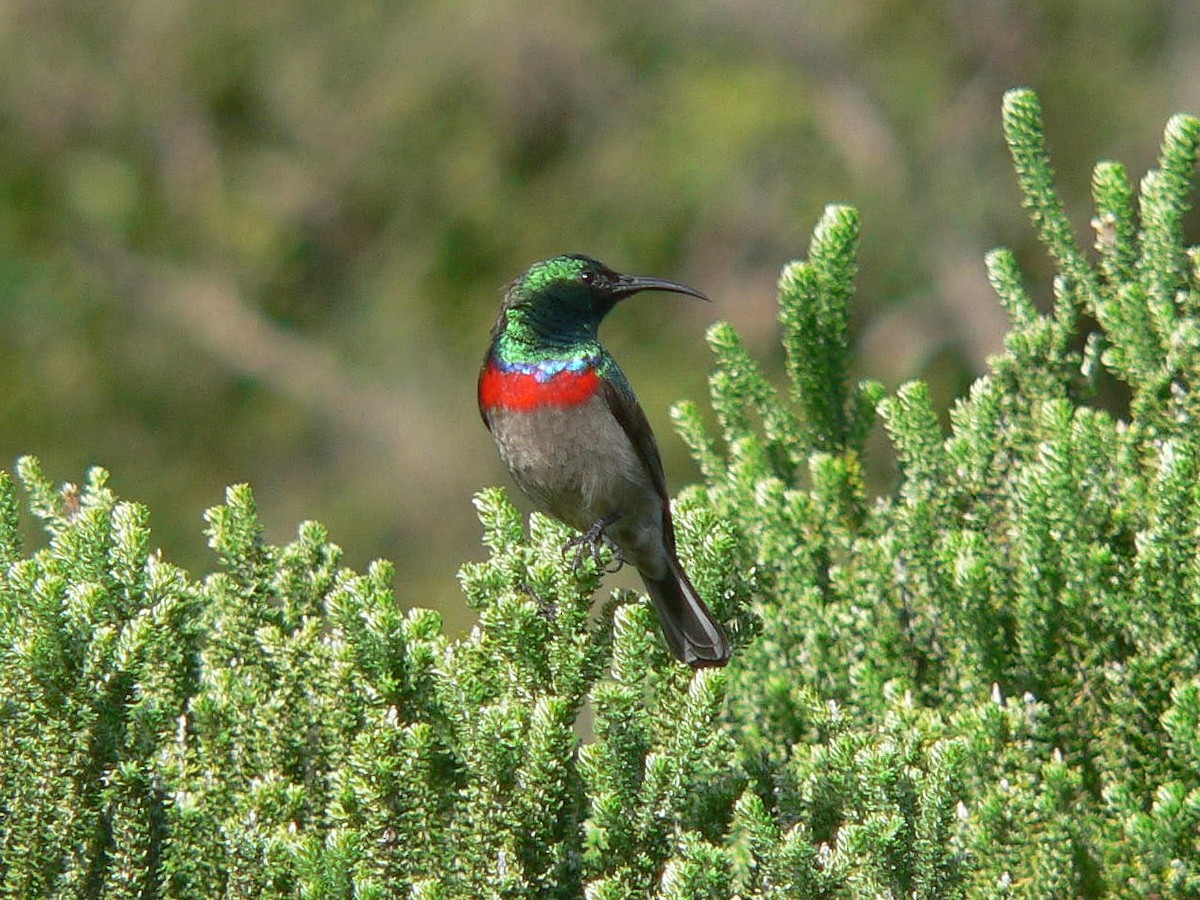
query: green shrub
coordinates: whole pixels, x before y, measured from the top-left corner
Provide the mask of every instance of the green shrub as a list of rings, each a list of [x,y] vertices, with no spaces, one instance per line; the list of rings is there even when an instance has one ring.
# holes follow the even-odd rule
[[[1032,220],[1058,268],[1052,310],[1038,312],[1008,251],[991,253],[987,271],[1013,323],[1003,351],[954,409],[945,435],[924,385],[850,384],[848,324],[859,222],[853,209],[831,206],[817,228],[806,260],[785,267],[779,286],[788,391],[769,385],[728,325],[711,329],[713,435],[696,405],[680,404],[674,416],[704,475],[676,501],[682,559],[739,646],[729,668],[694,673],[668,658],[647,604],[618,591],[591,611],[602,578],[593,562],[574,572],[559,551],[567,529],[537,514],[526,525],[498,489],[477,496],[489,559],[462,567],[462,587],[481,624],[465,640],[448,641],[434,612],[401,610],[384,562],[361,575],[339,568],[339,549],[311,522],[284,548],[265,543],[249,488],[235,487],[207,519],[220,570],[199,582],[153,553],[145,508],[116,500],[98,469],[83,488],[54,489],[31,458],[20,461],[17,475],[50,540],[42,549],[23,549],[15,482],[0,472],[0,895],[11,897],[537,897],[640,898],[1200,896],[1200,254],[1184,246],[1182,223],[1200,139],[1200,121],[1179,115],[1168,124],[1159,167],[1135,190],[1119,164],[1096,166],[1095,262],[1079,250],[1054,189],[1035,96],[1016,90],[1005,99],[1005,130]],[[863,483],[863,445],[878,416],[895,446],[902,480],[893,496],[870,498]],[[1118,417],[1095,406],[1094,387],[1105,372],[1128,386],[1129,414]]]

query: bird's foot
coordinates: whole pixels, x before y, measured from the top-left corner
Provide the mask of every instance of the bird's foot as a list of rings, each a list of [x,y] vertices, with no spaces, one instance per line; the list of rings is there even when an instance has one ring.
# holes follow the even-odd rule
[[[564,556],[568,551],[574,550],[573,568],[578,569],[583,563],[584,559],[590,556],[599,570],[611,573],[619,571],[623,566],[625,561],[621,548],[606,534],[605,529],[611,525],[619,518],[619,514],[615,514],[596,521],[584,532],[568,541],[563,548]],[[608,548],[611,554],[610,562],[605,566],[602,554],[603,548]]]

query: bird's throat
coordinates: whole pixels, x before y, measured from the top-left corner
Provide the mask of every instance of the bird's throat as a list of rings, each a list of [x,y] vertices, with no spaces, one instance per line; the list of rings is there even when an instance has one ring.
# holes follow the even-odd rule
[[[529,411],[549,407],[565,408],[577,405],[590,399],[600,387],[600,380],[593,359],[586,357],[563,360],[543,360],[535,362],[504,362],[493,357],[488,361],[479,379],[479,399],[482,407],[491,410]]]

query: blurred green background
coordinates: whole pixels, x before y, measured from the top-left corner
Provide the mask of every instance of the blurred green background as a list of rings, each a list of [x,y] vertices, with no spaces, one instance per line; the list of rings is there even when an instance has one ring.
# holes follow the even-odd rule
[[[459,562],[482,555],[470,497],[483,484],[508,483],[475,410],[474,381],[503,286],[532,260],[565,251],[585,251],[620,269],[681,279],[709,293],[716,307],[655,294],[626,305],[606,324],[604,338],[633,380],[660,438],[673,487],[696,475],[666,416],[672,400],[704,397],[708,361],[702,333],[717,316],[734,321],[757,357],[779,374],[773,283],[783,262],[800,254],[825,203],[850,202],[862,211],[863,241],[855,326],[860,373],[887,382],[925,377],[946,406],[999,346],[1006,322],[984,276],[983,252],[1013,245],[1044,296],[1050,271],[1028,228],[999,128],[1003,90],[1022,83],[1040,91],[1062,186],[1081,240],[1090,245],[1088,179],[1096,158],[1120,158],[1137,178],[1152,162],[1168,115],[1200,109],[1200,5],[1193,2],[758,2],[325,2],[321,0],[5,0],[0,15],[0,466],[33,452],[55,479],[78,480],[92,463],[111,468],[118,492],[150,504],[156,537],[168,557],[200,573],[211,565],[201,519],[229,482],[252,482],[271,540],[286,540],[302,518],[322,520],[355,568],[380,555],[398,562],[398,590],[405,603],[446,608],[451,628],[468,620],[454,580]],[[885,489],[891,476],[881,448],[872,479]]]

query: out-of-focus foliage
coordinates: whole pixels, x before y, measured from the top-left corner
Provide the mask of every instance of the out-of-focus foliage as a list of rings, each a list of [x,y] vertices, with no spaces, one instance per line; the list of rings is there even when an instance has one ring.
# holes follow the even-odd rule
[[[447,637],[435,612],[401,610],[387,563],[352,573],[322,527],[309,521],[285,547],[267,541],[249,488],[236,486],[206,517],[219,571],[198,582],[153,551],[144,507],[118,501],[98,468],[84,487],[55,490],[31,458],[18,465],[28,504],[50,537],[44,549],[25,549],[14,480],[0,472],[0,896],[548,898],[800,898],[1192,897],[1200,893],[1200,564],[1200,433],[1200,250],[1186,245],[1181,222],[1194,184],[1200,120],[1180,114],[1168,122],[1158,166],[1136,189],[1116,162],[1095,167],[1095,260],[1079,247],[1052,179],[1036,95],[1017,89],[1004,100],[1005,133],[1035,229],[1057,268],[1052,309],[1039,314],[1010,251],[993,251],[987,269],[1011,323],[1003,349],[953,410],[946,434],[923,381],[893,392],[851,375],[847,331],[861,221],[852,207],[829,206],[803,259],[785,267],[778,287],[788,392],[776,389],[728,323],[711,328],[713,434],[693,403],[676,407],[676,420],[704,475],[676,501],[682,559],[737,645],[728,669],[691,672],[666,653],[649,605],[619,591],[590,613],[601,574],[593,560],[574,570],[562,552],[569,529],[535,514],[528,525],[495,487],[475,498],[489,558],[462,566],[459,581],[480,625],[462,640]],[[903,481],[894,493],[870,501],[862,477],[865,440],[878,414],[896,450]],[[1118,419],[1094,405],[1100,372],[1126,385],[1130,414]],[[590,706],[590,734],[574,727]]]
[[[343,537],[356,566],[379,554],[394,558],[430,603],[452,595],[452,574],[473,533],[468,499],[483,472],[501,473],[473,411],[472,383],[502,285],[531,260],[565,250],[586,250],[623,269],[680,277],[706,290],[774,376],[780,374],[771,290],[777,268],[827,201],[854,203],[865,221],[856,316],[868,373],[891,386],[920,375],[944,405],[1000,346],[1005,325],[988,293],[980,254],[999,240],[1028,251],[992,112],[1005,87],[1031,82],[1042,90],[1064,167],[1068,208],[1083,210],[1087,180],[1073,177],[1098,150],[1143,170],[1152,158],[1150,135],[1172,110],[1200,107],[1200,27],[1194,2],[989,2],[783,3],[752,0],[645,4],[172,0],[9,0],[0,7],[0,462],[32,451],[53,471],[78,471],[98,461],[155,510],[156,537],[181,564],[206,565],[195,526],[226,483],[251,480],[271,523],[317,515]],[[670,400],[702,389],[704,309],[659,298],[623,310],[605,329],[661,432]],[[677,484],[690,478],[681,444],[663,441]],[[872,486],[888,483],[868,461]]]

